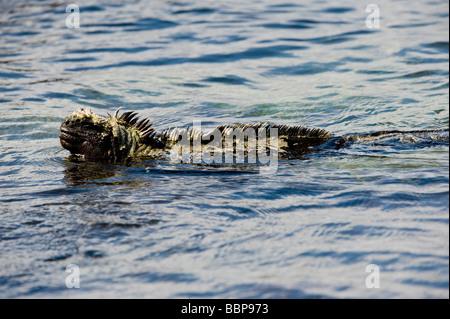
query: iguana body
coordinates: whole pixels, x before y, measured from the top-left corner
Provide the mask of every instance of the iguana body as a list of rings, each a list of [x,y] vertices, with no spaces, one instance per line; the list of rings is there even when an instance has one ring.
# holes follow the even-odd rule
[[[223,125],[208,133],[203,132],[195,128],[179,129],[168,129],[158,133],[148,119],[139,119],[136,112],[125,112],[119,116],[119,108],[114,115],[107,118],[93,114],[91,108],[77,110],[71,115],[65,118],[61,126],[60,140],[62,146],[73,154],[78,155],[89,161],[120,161],[128,158],[165,157],[172,152],[179,153],[178,146],[187,141],[191,152],[206,152],[210,153],[229,150],[236,153],[238,149],[245,149],[245,156],[251,155],[252,147],[263,152],[268,152],[274,149],[280,158],[300,157],[312,151],[315,147],[320,146],[326,148],[339,148],[351,142],[373,139],[394,134],[417,133],[429,134],[443,130],[437,130],[411,131],[407,132],[397,131],[384,131],[362,135],[335,136],[326,130],[299,126],[275,125],[265,123],[247,124]],[[446,138],[448,143],[448,129]]]

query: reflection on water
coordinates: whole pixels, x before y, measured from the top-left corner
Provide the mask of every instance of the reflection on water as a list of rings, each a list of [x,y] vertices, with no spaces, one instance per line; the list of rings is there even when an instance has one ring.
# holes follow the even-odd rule
[[[0,4],[0,297],[8,297],[293,298],[448,298],[448,210],[449,206],[448,133],[448,1],[408,3],[380,1],[381,28],[367,30],[365,6],[355,1],[308,3],[261,1],[234,2],[156,1],[97,1],[80,5],[80,29],[66,29],[66,3],[50,0],[33,3],[17,1]],[[88,106],[100,114],[112,113],[120,106],[149,117],[158,130],[202,121],[205,131],[220,124],[268,122],[324,128],[339,136],[389,130],[444,129],[438,134],[428,136],[406,135],[359,141],[340,149],[317,150],[297,160],[280,160],[275,175],[261,175],[256,166],[177,164],[160,159],[121,163],[89,163],[75,160],[59,145],[59,127],[63,118],[80,107]],[[81,267],[81,289],[66,289],[64,268],[71,263]],[[364,285],[367,264],[380,265],[382,289],[369,289]]]
[[[104,180],[116,176],[118,172],[117,168],[111,165],[100,164],[90,163],[76,163],[68,162],[64,171],[64,176],[68,186],[72,186],[81,185],[95,181],[96,184],[102,185],[102,180]]]

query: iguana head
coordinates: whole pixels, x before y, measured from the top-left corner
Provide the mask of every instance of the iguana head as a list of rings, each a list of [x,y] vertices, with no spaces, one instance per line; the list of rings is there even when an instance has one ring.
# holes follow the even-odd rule
[[[99,116],[93,113],[90,108],[84,109],[80,108],[71,115],[65,118],[61,124],[60,133],[60,141],[62,146],[73,154],[80,156],[86,160],[92,161],[105,160],[111,160],[115,161],[123,159],[130,156],[134,156],[144,147],[151,147],[150,142],[155,132],[148,119],[142,119],[139,122],[135,112],[126,112],[119,116],[119,108],[114,115],[107,118]]]

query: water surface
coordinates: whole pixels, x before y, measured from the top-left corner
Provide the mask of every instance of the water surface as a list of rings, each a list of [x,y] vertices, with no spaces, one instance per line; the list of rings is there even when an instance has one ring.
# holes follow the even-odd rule
[[[80,28],[66,28],[66,1],[2,1],[0,8],[0,298],[122,297],[164,298],[449,298],[449,165],[448,132],[446,143],[357,143],[345,149],[311,154],[299,160],[280,161],[276,175],[262,175],[250,166],[213,167],[152,161],[124,164],[75,163],[59,143],[59,127],[62,119],[80,107],[90,107],[103,116],[121,106],[151,118],[157,129],[190,125],[197,120],[207,127],[228,123],[264,121],[324,128],[338,135],[386,130],[449,129],[449,42],[448,3],[444,1],[380,1],[380,29],[367,29],[365,5],[357,1],[332,2],[236,1],[91,1],[89,5],[80,3]],[[66,266],[70,264],[79,265],[81,274],[80,289],[66,289]],[[379,265],[381,273],[379,290],[365,287],[368,264]]]

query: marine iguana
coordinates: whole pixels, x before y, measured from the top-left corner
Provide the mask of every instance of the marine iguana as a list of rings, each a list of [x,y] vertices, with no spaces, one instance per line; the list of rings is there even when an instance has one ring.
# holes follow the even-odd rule
[[[274,147],[272,143],[274,138],[277,155],[281,158],[298,158],[319,148],[324,149],[339,149],[353,142],[376,139],[385,136],[404,134],[428,134],[446,132],[446,136],[438,136],[430,139],[444,139],[448,144],[448,129],[440,130],[427,130],[405,131],[394,130],[363,134],[354,134],[342,136],[336,136],[326,130],[317,128],[309,128],[302,126],[276,125],[267,123],[222,125],[207,134],[195,128],[178,129],[180,128],[168,129],[157,132],[147,118],[139,119],[137,112],[131,111],[125,112],[119,115],[120,108],[112,115],[108,114],[107,118],[94,114],[90,108],[81,108],[63,120],[60,130],[60,142],[65,149],[87,161],[121,161],[131,158],[158,157],[166,157],[183,139],[188,140],[191,152],[197,140],[202,151],[211,152],[212,148],[207,146],[216,138],[216,149],[237,148],[239,143],[243,142],[246,156],[250,154],[249,146],[256,145],[249,142],[251,138],[257,141],[259,149],[268,152]],[[232,144],[226,144],[226,139],[231,136]],[[246,133],[257,132],[253,136]]]

